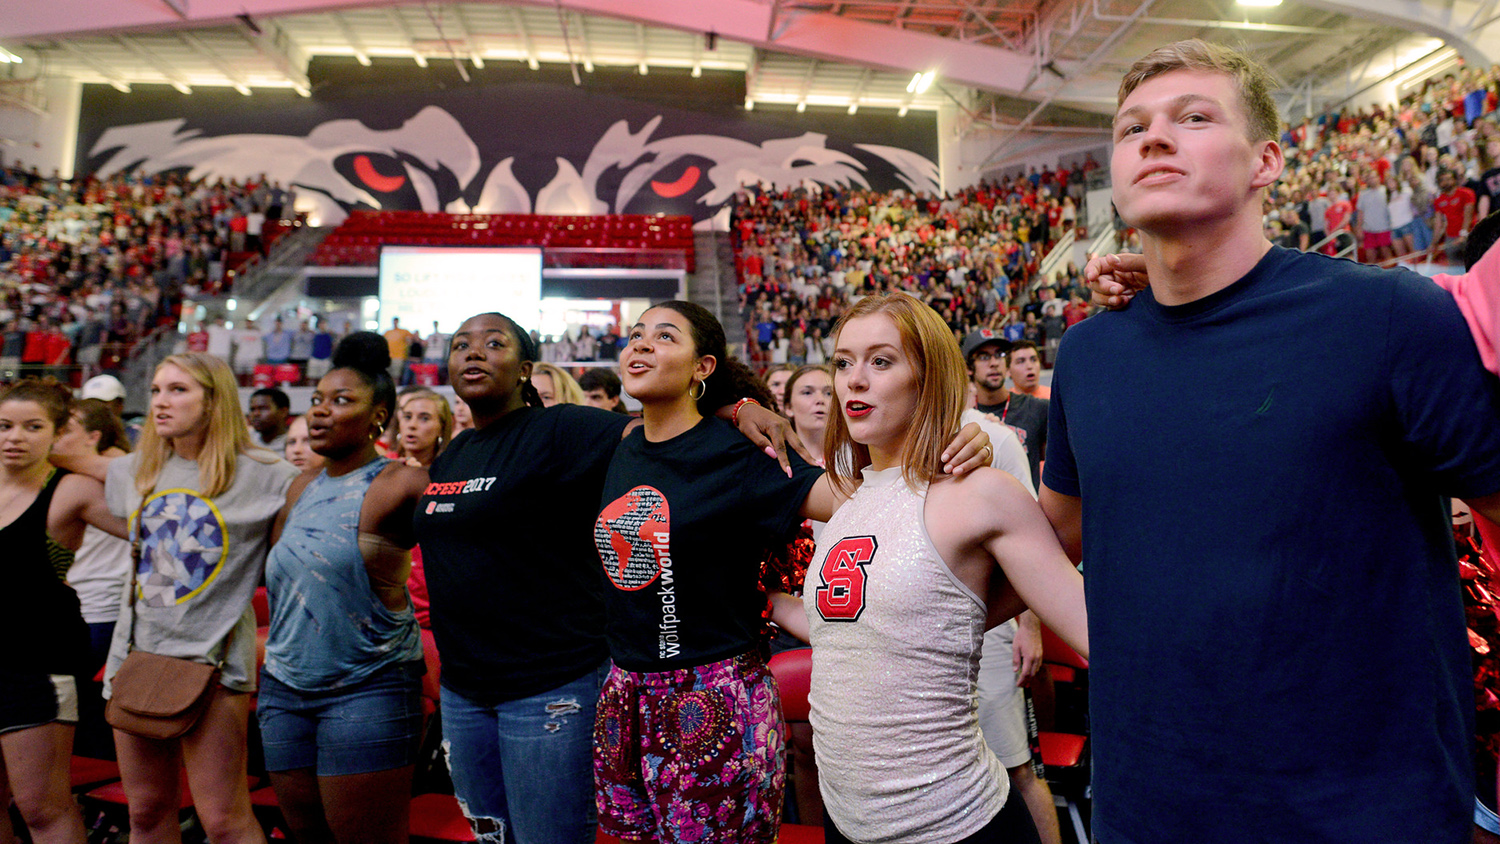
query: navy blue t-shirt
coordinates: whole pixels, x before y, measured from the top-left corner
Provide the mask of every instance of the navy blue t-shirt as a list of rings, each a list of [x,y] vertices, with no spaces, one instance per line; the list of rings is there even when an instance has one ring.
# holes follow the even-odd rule
[[[419,500],[413,524],[422,551],[434,634],[443,661],[441,684],[475,702],[490,706],[543,693],[595,670],[605,660],[603,586],[592,544],[592,526],[606,470],[630,417],[588,407],[561,405],[545,409],[525,408],[513,411],[483,429],[462,432],[429,468],[431,483]]]
[[[1066,333],[1055,370],[1044,482],[1053,491],[1082,498],[1083,557],[1091,636],[1091,683],[1096,833],[1107,844],[1234,842],[1468,842],[1473,798],[1471,680],[1449,517],[1442,496],[1471,497],[1500,492],[1500,391],[1484,371],[1455,302],[1427,279],[1277,247],[1233,286],[1185,306],[1163,307],[1145,290],[1128,309],[1087,319]]]

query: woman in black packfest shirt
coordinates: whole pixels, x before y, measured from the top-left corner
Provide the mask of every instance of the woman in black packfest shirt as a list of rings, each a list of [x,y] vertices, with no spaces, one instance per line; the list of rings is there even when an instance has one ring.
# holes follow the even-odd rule
[[[449,382],[471,411],[475,428],[460,435],[430,466],[431,482],[417,506],[415,529],[424,557],[433,628],[442,660],[442,713],[455,789],[480,840],[513,842],[593,842],[595,835],[591,732],[598,691],[608,668],[601,579],[591,537],[605,471],[625,430],[641,423],[622,415],[583,406],[561,405],[544,409],[529,377],[538,352],[530,336],[504,315],[489,313],[469,318],[451,338]],[[790,431],[783,419],[759,407],[745,407],[738,416],[741,430],[757,449],[780,448]]]
[[[767,600],[759,587],[760,563],[771,544],[784,543],[805,517],[826,520],[839,500],[819,467],[795,458],[792,473],[779,472],[708,411],[750,390],[755,378],[741,362],[728,357],[723,329],[710,313],[693,303],[676,301],[651,307],[631,330],[621,359],[623,386],[642,405],[645,426],[626,437],[609,464],[593,538],[606,575],[607,639],[613,664],[600,698],[595,726],[595,786],[602,830],[623,839],[674,842],[710,840],[754,844],[774,842],[779,828],[784,772],[782,720],[776,686],[765,665],[761,632]],[[970,424],[948,448],[948,470],[960,472],[989,460],[988,439]]]

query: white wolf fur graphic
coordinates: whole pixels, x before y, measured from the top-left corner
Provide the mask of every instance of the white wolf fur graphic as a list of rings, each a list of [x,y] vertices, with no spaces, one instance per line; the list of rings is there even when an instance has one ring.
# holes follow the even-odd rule
[[[826,136],[812,133],[755,144],[722,135],[685,135],[649,141],[663,119],[658,115],[633,134],[624,119],[613,124],[595,145],[580,171],[569,159],[557,158],[557,175],[532,199],[512,173],[513,158],[504,158],[489,171],[474,205],[459,197],[444,203],[430,174],[403,159],[402,164],[423,210],[459,213],[620,213],[661,172],[689,154],[715,162],[703,175],[710,188],[695,202],[701,207],[699,228],[744,184],[766,183],[780,190],[810,184],[843,187],[868,187],[862,162],[826,146]],[[300,210],[312,210],[324,226],[339,223],[352,207],[382,208],[381,200],[340,174],[333,163],[349,154],[375,153],[418,160],[431,172],[449,171],[463,192],[481,174],[481,152],[459,122],[443,108],[426,106],[395,130],[372,130],[356,119],[331,120],[316,127],[306,136],[244,134],[203,137],[197,130],[183,130],[186,120],[176,119],[109,128],[94,145],[89,156],[111,153],[97,171],[102,178],[136,167],[150,173],[186,168],[192,179],[245,179],[260,176],[298,188]],[[939,190],[935,163],[906,149],[862,143],[856,147],[890,162],[907,188],[932,194]],[[627,171],[613,200],[599,195],[599,178],[612,167]]]

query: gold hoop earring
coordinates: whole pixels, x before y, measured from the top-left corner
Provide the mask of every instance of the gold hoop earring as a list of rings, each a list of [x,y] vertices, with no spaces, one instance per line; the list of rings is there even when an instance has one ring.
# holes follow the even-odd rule
[[[704,381],[694,380],[690,386],[688,393],[689,397],[695,402],[701,399],[706,392],[706,382]],[[695,385],[699,387],[697,395],[693,395],[692,386]]]

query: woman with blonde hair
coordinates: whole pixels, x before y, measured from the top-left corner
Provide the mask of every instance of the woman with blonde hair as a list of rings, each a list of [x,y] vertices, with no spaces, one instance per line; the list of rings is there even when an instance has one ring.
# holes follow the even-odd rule
[[[1009,800],[1006,771],[982,738],[974,705],[983,632],[1028,605],[1067,642],[1087,654],[1087,629],[1081,577],[1069,562],[1038,504],[1014,477],[988,466],[956,478],[944,475],[942,452],[961,422],[968,379],[960,349],[934,311],[902,292],[862,299],[835,325],[835,410],[827,437],[832,487],[839,501],[819,540],[804,592],[804,618],[786,618],[791,630],[805,623],[815,653],[809,700],[830,842],[893,841],[932,844],[956,842],[1036,842],[1037,833],[1022,799]]]
[[[395,446],[396,458],[416,467],[424,468],[430,465],[452,439],[454,434],[454,414],[445,398],[429,388],[417,386],[403,389],[398,398],[396,416],[398,423]]]
[[[425,469],[441,454],[456,433],[454,415],[447,401],[439,394],[425,387],[408,387],[398,396],[396,450],[395,459],[404,461],[407,466]],[[430,601],[427,589],[425,566],[420,547],[415,545],[411,550],[411,564],[408,588],[417,619],[421,627],[430,628]]]
[[[583,391],[575,379],[564,370],[550,363],[536,362],[533,369],[531,381],[541,398],[543,407],[551,407],[558,404],[584,405]]]
[[[196,810],[209,838],[219,844],[266,841],[251,809],[246,781],[248,713],[256,681],[255,617],[250,601],[262,578],[271,526],[296,470],[273,453],[252,445],[242,417],[235,380],[226,363],[206,353],[170,355],[157,367],[151,383],[149,414],[136,452],[109,463],[105,493],[111,512],[130,519],[130,539],[140,547],[133,589],[122,608],[106,667],[106,696],[113,695],[112,680],[131,649],[221,666],[221,673],[204,712],[191,729],[178,739],[158,740],[115,729],[115,742],[129,809],[132,840],[149,844],[179,842],[180,770],[185,767]]]

